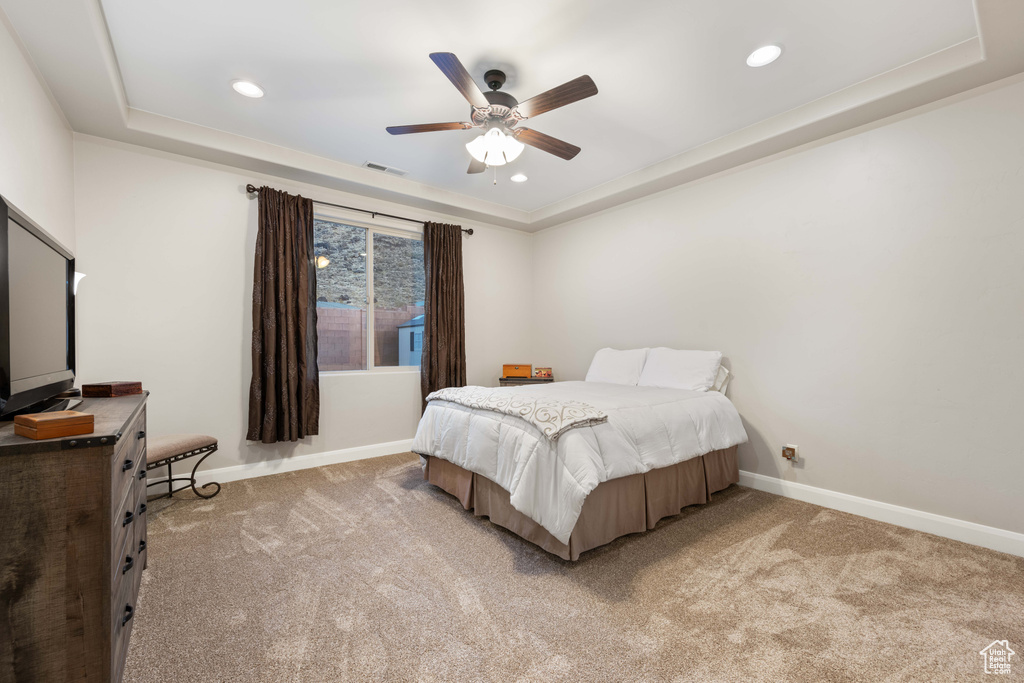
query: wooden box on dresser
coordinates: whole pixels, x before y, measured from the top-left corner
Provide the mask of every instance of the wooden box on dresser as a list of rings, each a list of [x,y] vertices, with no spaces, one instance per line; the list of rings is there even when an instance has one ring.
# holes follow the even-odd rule
[[[35,441],[15,435],[10,421],[0,428],[0,682],[121,681],[146,554],[146,393],[116,398],[86,398],[76,410],[95,414],[95,430],[92,434]]]

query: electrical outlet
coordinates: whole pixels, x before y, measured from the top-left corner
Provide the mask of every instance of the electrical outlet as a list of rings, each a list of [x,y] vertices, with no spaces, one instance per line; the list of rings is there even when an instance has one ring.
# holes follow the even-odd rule
[[[798,459],[798,453],[799,447],[796,445],[788,444],[783,447],[782,452],[783,457],[791,461],[794,461]]]

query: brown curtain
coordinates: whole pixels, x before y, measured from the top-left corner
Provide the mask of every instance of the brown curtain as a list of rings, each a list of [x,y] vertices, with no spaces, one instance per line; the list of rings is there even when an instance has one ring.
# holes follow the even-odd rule
[[[319,404],[316,317],[316,285],[313,238],[313,201],[262,186],[259,190],[259,220],[255,254],[253,298],[252,377],[250,390],[247,440],[267,442],[292,441],[318,434]]]
[[[460,226],[427,222],[424,226],[423,242],[425,275],[425,312],[421,367],[421,387],[424,410],[427,395],[440,388],[466,386],[465,326],[462,243],[462,231]]]

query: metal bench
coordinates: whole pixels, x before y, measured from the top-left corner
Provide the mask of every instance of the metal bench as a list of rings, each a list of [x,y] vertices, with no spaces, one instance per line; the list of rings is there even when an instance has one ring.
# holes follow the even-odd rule
[[[208,499],[218,494],[221,488],[219,483],[211,482],[201,486],[203,490],[216,485],[216,490],[208,494],[203,493],[196,486],[196,472],[200,464],[210,455],[218,449],[217,439],[206,435],[190,434],[181,434],[155,437],[150,438],[147,444],[146,471],[167,465],[167,493],[156,496],[154,498],[172,497],[174,493],[190,488],[201,498]],[[172,463],[201,455],[195,464],[189,477],[172,477]],[[172,483],[177,481],[189,483],[174,489]],[[165,481],[147,482],[147,486],[163,485]]]

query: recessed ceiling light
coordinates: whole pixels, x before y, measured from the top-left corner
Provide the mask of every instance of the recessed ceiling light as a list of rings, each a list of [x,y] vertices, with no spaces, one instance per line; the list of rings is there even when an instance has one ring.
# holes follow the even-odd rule
[[[263,97],[264,93],[263,89],[253,82],[244,80],[235,80],[232,84],[233,89],[241,95],[252,98],[259,98]]]
[[[767,45],[752,52],[748,57],[746,61],[747,65],[753,67],[759,67],[767,65],[775,61],[782,54],[782,47],[775,45]]]
[[[511,181],[518,183],[527,182],[528,178],[524,173],[518,173],[511,176]]]

